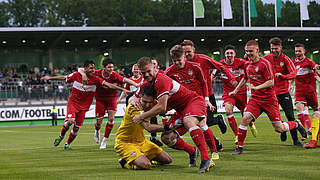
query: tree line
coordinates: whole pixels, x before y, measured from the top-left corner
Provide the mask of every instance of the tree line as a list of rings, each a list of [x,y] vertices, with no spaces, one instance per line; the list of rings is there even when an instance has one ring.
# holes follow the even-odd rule
[[[0,3],[0,27],[46,27],[81,26],[193,26],[193,15],[192,0],[8,0]],[[205,18],[197,19],[197,26],[221,26],[221,0],[203,0],[205,11]],[[278,19],[278,26],[300,26],[300,13],[299,4],[291,1],[282,1],[281,18]],[[251,22],[252,26],[274,26],[274,4],[264,4],[261,0],[255,0],[258,17],[252,18]],[[243,19],[242,0],[231,0],[233,14],[233,18],[224,22],[225,26],[243,26]],[[320,27],[320,4],[312,0],[308,6],[310,20],[304,21],[304,26]],[[248,26],[248,13],[246,8],[246,26]]]

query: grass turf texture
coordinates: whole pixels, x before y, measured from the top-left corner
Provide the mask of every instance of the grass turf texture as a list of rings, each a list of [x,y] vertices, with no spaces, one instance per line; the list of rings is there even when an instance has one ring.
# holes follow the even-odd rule
[[[99,150],[99,144],[95,144],[93,137],[93,124],[81,126],[79,135],[73,143],[71,151],[64,151],[63,146],[67,136],[58,147],[53,147],[53,141],[59,134],[61,126],[52,127],[48,126],[24,127],[0,128],[0,179],[114,179],[118,180],[127,179],[139,180],[150,179],[164,180],[175,179],[206,179],[210,178],[223,179],[318,179],[320,171],[320,149],[316,149],[306,150],[301,147],[294,147],[289,133],[287,142],[281,142],[279,138],[280,134],[274,131],[270,122],[265,118],[260,118],[255,122],[258,129],[258,134],[257,138],[252,137],[251,132],[248,131],[244,149],[244,153],[238,156],[232,156],[231,153],[235,147],[233,143],[233,134],[230,127],[226,134],[222,135],[217,127],[212,127],[214,133],[220,140],[223,144],[224,152],[220,153],[220,160],[216,160],[216,165],[210,172],[203,174],[195,173],[198,168],[188,168],[188,155],[184,152],[175,150],[165,147],[164,148],[173,158],[173,164],[162,166],[152,166],[152,170],[144,171],[135,171],[123,169],[117,161],[119,156],[113,151],[114,139],[119,123],[115,124],[106,150]],[[183,138],[189,143],[193,144],[189,136],[185,135]],[[101,132],[101,136],[104,131],[104,126]],[[150,135],[146,131],[145,135]]]

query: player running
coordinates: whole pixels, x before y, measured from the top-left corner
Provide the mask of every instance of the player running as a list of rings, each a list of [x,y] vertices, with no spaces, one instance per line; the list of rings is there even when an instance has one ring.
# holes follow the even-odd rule
[[[235,136],[235,144],[237,144],[238,140],[238,127],[235,118],[233,114],[233,109],[235,105],[240,111],[242,115],[247,104],[247,90],[246,86],[239,90],[238,93],[233,96],[229,96],[229,92],[232,92],[235,88],[230,82],[229,78],[222,72],[215,71],[217,72],[213,73],[212,74],[213,78],[217,77],[219,73],[220,75],[222,80],[223,86],[223,93],[222,98],[224,102],[223,103],[225,109],[229,124]],[[225,59],[221,60],[220,63],[231,71],[236,78],[237,82],[240,82],[244,75],[244,68],[246,61],[246,60],[239,58],[235,58],[236,54],[235,49],[235,47],[231,45],[227,45],[225,48]],[[257,135],[257,131],[255,126],[253,122],[252,121],[249,125],[251,131],[253,136],[256,137]]]
[[[95,107],[96,119],[95,128],[94,141],[99,144],[100,140],[100,129],[103,122],[103,118],[107,111],[108,117],[108,122],[107,120],[104,136],[99,149],[105,149],[106,147],[107,141],[112,130],[114,125],[114,120],[117,109],[117,103],[118,91],[107,87],[98,85],[95,95],[96,102]],[[128,83],[137,87],[139,87],[137,83],[131,80],[120,75],[116,72],[114,72],[114,62],[109,58],[105,58],[102,63],[103,68],[95,71],[94,75],[99,77],[109,83],[114,84],[119,84]],[[82,73],[83,77],[86,75]]]
[[[296,121],[291,121],[281,122],[281,117],[280,113],[278,100],[277,100],[273,86],[274,86],[274,78],[271,65],[268,60],[263,58],[259,57],[259,46],[257,42],[253,40],[251,40],[246,43],[245,50],[247,56],[249,60],[249,62],[245,64],[245,76],[241,80],[235,90],[229,93],[230,96],[233,96],[240,91],[249,79],[250,81],[249,88],[251,91],[251,96],[248,103],[238,130],[238,144],[236,150],[231,154],[236,155],[242,154],[243,150],[243,145],[246,135],[248,126],[251,121],[258,118],[262,112],[266,112],[276,132],[282,133],[280,132],[288,131],[292,129],[297,128],[304,138],[308,135],[300,123]]]
[[[185,59],[185,53],[183,47],[180,45],[176,45],[171,48],[170,52],[171,58],[174,64],[168,68],[165,72],[165,74],[185,87],[190,90],[195,92],[204,99],[207,105],[212,110],[214,108],[209,101],[207,84],[204,76],[200,66],[196,63],[190,62]],[[211,160],[213,161],[219,159],[219,156],[214,139],[214,136],[211,130],[206,123],[206,118],[201,120],[198,126],[202,130],[205,137],[206,143],[210,149],[211,155]],[[182,128],[177,129],[178,134],[182,136],[187,132],[186,128],[182,127]],[[169,143],[170,147],[178,150],[185,149],[183,146],[176,147],[175,144]],[[195,152],[187,151],[191,157]],[[189,166],[193,166],[191,162]]]
[[[318,102],[316,88],[316,81],[320,79],[318,75],[315,72],[316,69],[319,69],[319,65],[318,65],[313,61],[305,56],[306,49],[304,45],[299,43],[295,45],[295,53],[296,57],[293,62],[297,69],[297,75],[295,81],[295,100],[298,117],[303,126],[307,123],[308,128],[313,127],[308,131],[312,130],[312,138],[308,143],[303,146],[308,149],[317,147],[317,143],[319,127],[319,121]],[[312,120],[311,123],[309,119],[308,110],[304,112],[306,107],[310,106],[313,109],[314,113],[312,116]]]
[[[289,57],[282,53],[282,42],[280,38],[274,37],[269,40],[270,48],[272,53],[263,57],[270,62],[274,76],[274,87],[277,98],[281,107],[284,111],[288,121],[295,121],[293,106],[291,96],[289,92],[289,81],[295,79],[297,71],[294,64]],[[296,128],[290,131],[294,146],[295,145],[298,146],[303,146],[298,139],[297,132]],[[286,141],[287,137],[286,132],[282,132],[280,137],[281,141]]]
[[[210,71],[214,69],[225,73],[228,78],[229,78],[232,85],[235,86],[237,85],[237,81],[236,81],[234,76],[229,70],[229,69],[223,67],[222,64],[205,55],[201,54],[196,54],[195,51],[194,43],[190,40],[184,40],[181,44],[183,47],[185,51],[186,59],[189,61],[194,62],[199,64],[202,69],[203,72],[206,79],[209,93],[209,99],[210,103],[214,106],[214,110],[212,111],[209,106],[208,108],[207,106],[207,123],[209,127],[213,125],[218,125],[223,135],[227,131],[227,127],[226,123],[222,114],[220,114],[216,117],[213,115],[217,113],[217,107],[215,97],[213,92],[211,76],[210,75]],[[217,146],[218,150],[222,151],[222,145],[215,137],[215,142]]]
[[[128,91],[117,86],[107,82],[100,78],[93,75],[95,71],[95,65],[93,61],[85,61],[83,66],[84,68],[84,72],[88,78],[87,81],[83,81],[81,74],[79,72],[75,72],[66,76],[42,77],[41,80],[66,80],[67,83],[73,83],[72,91],[68,100],[67,107],[67,114],[60,134],[58,138],[54,142],[54,146],[58,146],[64,137],[70,126],[73,125],[73,128],[65,145],[64,144],[64,149],[71,150],[71,145],[70,145],[77,135],[80,127],[82,126],[85,116],[86,111],[88,111],[91,104],[98,85],[105,86],[109,88],[126,91]]]

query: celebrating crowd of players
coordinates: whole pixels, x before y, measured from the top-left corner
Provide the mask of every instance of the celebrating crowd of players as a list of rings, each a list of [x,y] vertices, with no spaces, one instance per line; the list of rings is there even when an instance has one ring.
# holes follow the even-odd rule
[[[227,128],[223,115],[219,114],[214,117],[217,112],[217,107],[212,87],[212,79],[220,76],[223,81],[223,103],[229,124],[235,136],[236,150],[231,154],[236,155],[241,154],[248,127],[250,127],[253,135],[257,136],[257,131],[253,122],[265,111],[276,132],[281,133],[280,137],[281,141],[286,141],[287,137],[286,131],[290,131],[295,146],[302,146],[298,138],[297,129],[303,139],[307,139],[307,132],[304,127],[307,123],[308,133],[313,135],[311,141],[303,146],[306,148],[317,148],[320,114],[318,110],[318,104],[316,90],[316,80],[320,81],[318,74],[319,66],[304,55],[306,51],[303,44],[296,44],[295,49],[296,58],[292,60],[281,52],[282,48],[281,39],[275,37],[269,41],[271,53],[263,57],[259,57],[259,44],[253,40],[248,41],[245,46],[245,59],[236,58],[235,48],[231,45],[225,46],[225,59],[218,62],[205,55],[195,53],[195,48],[193,42],[185,39],[181,44],[171,48],[170,53],[173,64],[165,72],[158,70],[156,58],[143,57],[132,67],[133,77],[127,79],[113,71],[113,63],[111,59],[105,59],[102,64],[104,69],[96,70],[93,61],[86,61],[82,69],[67,76],[43,77],[42,80],[65,80],[69,83],[73,83],[72,91],[67,104],[67,115],[60,134],[54,142],[54,146],[58,146],[71,125],[73,128],[64,147],[67,151],[71,149],[70,145],[77,135],[79,130],[83,123],[85,114],[95,96],[96,102],[96,118],[94,139],[98,144],[100,140],[100,130],[105,112],[108,112],[108,120],[100,149],[106,148],[107,140],[112,129],[117,103],[128,94],[126,102],[127,106],[123,119],[116,135],[115,151],[121,156],[119,162],[123,168],[134,169],[150,169],[152,163],[167,164],[172,162],[171,156],[160,148],[162,143],[156,139],[156,132],[162,132],[161,139],[163,143],[174,149],[186,151],[189,156],[189,167],[195,167],[197,163],[197,158],[200,153],[201,163],[197,173],[207,172],[215,165],[214,161],[220,158],[218,152],[223,150],[221,144],[210,129],[211,125],[218,125],[222,133],[226,132]],[[291,95],[293,80],[295,84],[295,102],[299,121],[295,120]],[[238,128],[233,113],[234,105],[238,108],[243,116]],[[189,145],[180,137],[188,131],[195,145]],[[282,121],[280,113],[279,104],[284,111],[288,121]],[[145,138],[144,129],[152,133],[152,142]],[[312,108],[314,113],[310,122],[308,107]],[[163,116],[161,125],[156,124],[159,115]],[[247,102],[247,87],[251,92],[251,96]],[[123,91],[118,100],[117,90]],[[125,88],[114,85],[126,83]],[[206,150],[208,145],[210,153]]]

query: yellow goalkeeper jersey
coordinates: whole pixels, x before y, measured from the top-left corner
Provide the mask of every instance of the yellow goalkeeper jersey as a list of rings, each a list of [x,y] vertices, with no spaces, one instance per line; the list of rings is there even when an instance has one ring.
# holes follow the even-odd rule
[[[141,109],[137,108],[130,104],[129,104],[126,109],[125,114],[122,121],[120,126],[116,134],[116,142],[133,142],[131,143],[141,142],[145,141],[144,131],[144,127],[142,125],[134,123],[132,119],[133,119],[134,116],[139,114],[143,112]]]

